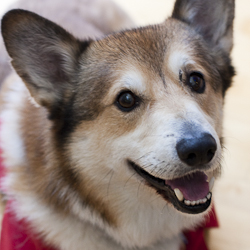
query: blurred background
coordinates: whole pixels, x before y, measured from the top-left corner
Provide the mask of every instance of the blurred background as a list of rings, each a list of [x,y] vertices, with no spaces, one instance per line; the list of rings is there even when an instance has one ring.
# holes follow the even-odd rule
[[[208,243],[211,250],[250,250],[250,0],[236,0],[236,14],[234,34],[235,38],[234,47],[232,54],[233,62],[236,68],[237,75],[234,79],[233,87],[228,91],[225,101],[224,124],[225,149],[223,162],[224,170],[221,179],[216,183],[214,195],[215,205],[220,225],[220,229],[213,229],[208,232]],[[141,26],[160,22],[170,15],[174,4],[174,0],[115,0],[132,18],[136,24]],[[0,16],[6,9],[15,0],[1,0],[0,5]]]

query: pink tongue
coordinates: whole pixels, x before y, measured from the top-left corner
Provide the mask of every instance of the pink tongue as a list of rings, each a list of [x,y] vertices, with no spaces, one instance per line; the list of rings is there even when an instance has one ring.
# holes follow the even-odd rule
[[[173,190],[177,188],[181,191],[183,195],[186,200],[194,201],[205,198],[209,192],[209,184],[207,181],[207,175],[201,172],[196,172],[196,173],[180,178],[175,179],[171,180],[166,180],[165,183],[170,186]]]

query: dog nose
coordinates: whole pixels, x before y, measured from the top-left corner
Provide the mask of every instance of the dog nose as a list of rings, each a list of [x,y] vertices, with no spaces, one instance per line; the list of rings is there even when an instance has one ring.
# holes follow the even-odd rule
[[[178,142],[176,147],[179,158],[188,165],[191,166],[196,166],[206,164],[210,162],[213,158],[217,149],[217,145],[215,140],[210,134],[206,133],[205,133],[200,136],[191,138],[183,139]]]

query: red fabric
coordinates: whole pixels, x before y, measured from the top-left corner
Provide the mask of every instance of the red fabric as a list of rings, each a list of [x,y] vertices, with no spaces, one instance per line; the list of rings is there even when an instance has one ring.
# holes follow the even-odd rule
[[[3,219],[2,224],[1,240],[0,247],[1,250],[55,250],[54,248],[47,246],[34,234],[30,231],[28,223],[27,223],[23,220],[19,221],[11,211],[9,208],[10,208],[10,203],[8,203],[6,207],[6,208]]]
[[[208,250],[208,248],[207,248],[204,236],[204,230],[207,229],[211,228],[215,228],[219,227],[218,221],[217,219],[215,210],[213,206],[209,216],[203,226],[202,226],[198,228],[194,231],[189,231],[184,233],[185,236],[187,241],[186,248],[186,250]]]

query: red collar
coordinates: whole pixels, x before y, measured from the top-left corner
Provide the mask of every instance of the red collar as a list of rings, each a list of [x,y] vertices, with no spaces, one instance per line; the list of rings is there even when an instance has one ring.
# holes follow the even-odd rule
[[[29,224],[24,220],[19,221],[9,208],[10,206],[10,200],[7,204],[3,217],[2,226],[0,248],[2,250],[55,250],[57,249],[48,246],[36,235],[30,229]],[[205,224],[194,231],[188,231],[184,233],[186,240],[186,250],[208,250],[205,242],[204,235],[204,230],[211,228],[218,227],[218,222],[214,208],[213,208]],[[0,180],[5,174],[5,170],[1,156],[2,154],[0,147]]]

